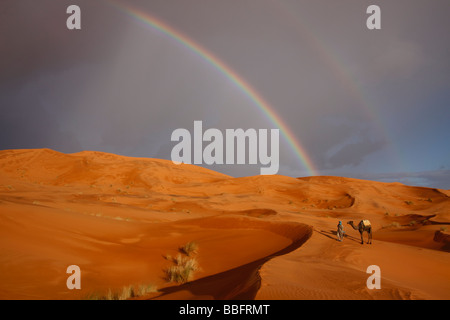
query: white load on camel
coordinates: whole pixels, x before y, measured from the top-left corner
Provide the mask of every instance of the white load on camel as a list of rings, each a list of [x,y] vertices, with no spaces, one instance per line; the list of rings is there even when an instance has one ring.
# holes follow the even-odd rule
[[[362,220],[361,222],[365,228],[372,226],[371,225],[370,221],[368,220]]]

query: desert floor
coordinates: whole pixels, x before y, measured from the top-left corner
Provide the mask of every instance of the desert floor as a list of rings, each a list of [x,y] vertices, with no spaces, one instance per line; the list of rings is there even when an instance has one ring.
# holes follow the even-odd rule
[[[294,178],[276,175],[235,178],[192,165],[175,165],[166,160],[133,158],[98,152],[66,154],[46,149],[0,151],[0,299],[89,299],[106,298],[133,286],[137,299],[450,299],[450,191],[336,177]],[[198,266],[187,283],[169,282],[166,270],[176,264],[176,258],[195,259]],[[351,220],[357,223],[362,219],[370,219],[373,231],[373,244],[360,244],[360,234],[346,223]],[[71,264],[81,268],[81,290],[69,290],[65,283],[70,275],[66,271]],[[381,271],[381,289],[369,290],[366,286],[369,265],[378,265]],[[198,251],[189,257],[178,249],[189,241],[198,244]],[[343,242],[336,241],[336,227],[339,221],[343,222],[346,235]]]

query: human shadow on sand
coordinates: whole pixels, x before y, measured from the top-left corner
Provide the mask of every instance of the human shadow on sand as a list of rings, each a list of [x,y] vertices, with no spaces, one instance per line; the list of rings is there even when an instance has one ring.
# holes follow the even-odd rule
[[[328,231],[320,230],[313,230],[320,234],[333,240],[338,241],[339,241],[337,238],[337,231],[333,230]],[[358,238],[351,236],[346,233],[344,233],[344,238],[360,243],[361,242]]]

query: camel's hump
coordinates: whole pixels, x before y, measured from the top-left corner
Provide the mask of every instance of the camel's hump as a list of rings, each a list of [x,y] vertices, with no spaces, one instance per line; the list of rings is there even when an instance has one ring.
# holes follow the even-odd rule
[[[362,220],[363,225],[366,227],[371,226],[371,224],[369,220]]]

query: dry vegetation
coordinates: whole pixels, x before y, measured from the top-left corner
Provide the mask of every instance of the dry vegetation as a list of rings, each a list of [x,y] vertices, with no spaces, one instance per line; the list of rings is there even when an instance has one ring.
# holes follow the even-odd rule
[[[179,248],[180,251],[188,256],[191,256],[197,253],[198,251],[198,244],[195,242],[188,242],[183,246]]]
[[[167,260],[171,260],[174,264],[165,270],[167,279],[170,282],[175,282],[180,284],[188,282],[192,277],[194,273],[199,270],[198,260],[194,256],[198,251],[198,244],[194,242],[188,242],[183,246],[178,249],[185,255],[179,254],[173,259],[168,254],[166,257]]]
[[[124,286],[121,290],[117,291],[113,291],[109,289],[106,295],[104,295],[97,293],[92,293],[87,296],[85,300],[125,300],[140,297],[153,292],[157,292],[156,286],[150,284],[148,285],[140,285],[136,287],[132,285],[128,286]]]

